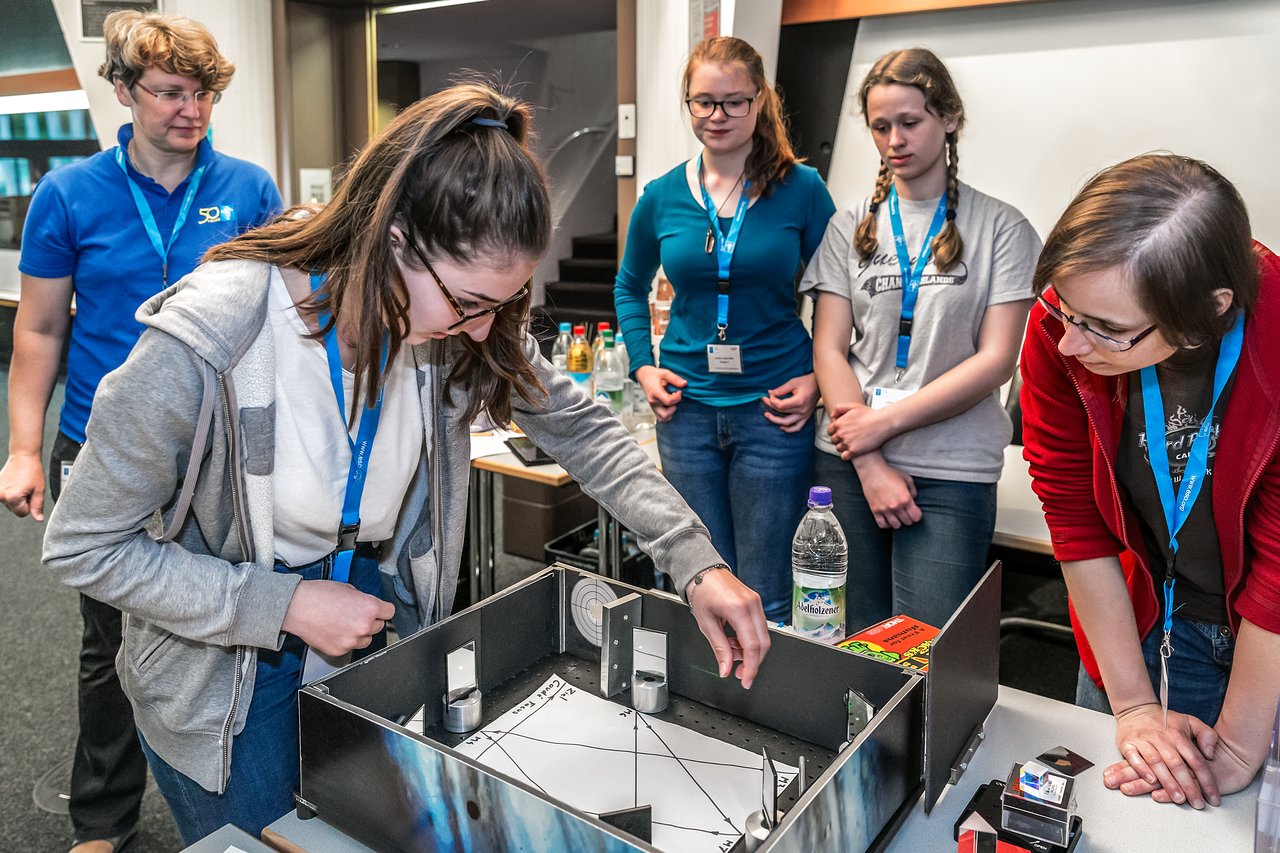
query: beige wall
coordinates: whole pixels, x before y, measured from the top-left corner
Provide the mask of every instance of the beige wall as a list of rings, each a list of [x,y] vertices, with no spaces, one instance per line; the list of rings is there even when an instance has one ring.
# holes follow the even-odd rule
[[[213,33],[223,53],[236,65],[237,72],[221,103],[215,109],[211,126],[218,151],[254,162],[276,177],[276,139],[273,100],[271,5],[265,0],[219,0],[215,3],[202,0],[167,0],[162,4],[165,12],[186,15],[204,24]],[[87,41],[80,38],[79,0],[52,0],[77,74],[89,98],[91,116],[103,149],[115,144],[117,127],[129,121],[129,112],[117,102],[111,87],[96,74],[105,54],[102,40]]]

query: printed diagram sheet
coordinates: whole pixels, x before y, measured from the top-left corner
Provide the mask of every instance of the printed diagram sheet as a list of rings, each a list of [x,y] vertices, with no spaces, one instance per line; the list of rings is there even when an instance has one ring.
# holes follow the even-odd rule
[[[458,751],[591,815],[644,805],[652,806],[652,844],[666,853],[713,853],[729,850],[743,833],[746,816],[761,808],[762,756],[670,723],[664,722],[581,690],[554,675],[524,701],[458,746]],[[796,768],[775,761],[779,794],[797,774]]]

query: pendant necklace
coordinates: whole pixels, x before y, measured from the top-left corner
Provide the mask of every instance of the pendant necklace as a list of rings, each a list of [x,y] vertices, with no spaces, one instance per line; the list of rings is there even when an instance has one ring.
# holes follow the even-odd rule
[[[715,250],[716,242],[715,232],[712,225],[709,223],[706,235],[705,248],[705,253],[709,255]],[[724,206],[742,181],[745,169],[738,177],[725,198],[716,209],[716,218],[719,219]],[[699,181],[705,186],[702,172],[700,168],[699,175]]]

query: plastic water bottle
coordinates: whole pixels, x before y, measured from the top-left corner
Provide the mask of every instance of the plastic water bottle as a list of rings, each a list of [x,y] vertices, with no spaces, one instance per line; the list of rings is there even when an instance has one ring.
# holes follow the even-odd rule
[[[584,325],[577,325],[572,328],[574,336],[568,351],[566,359],[566,368],[567,374],[582,390],[589,397],[593,397],[592,381],[593,359],[591,347],[586,340]]]
[[[625,377],[612,334],[609,330],[602,330],[603,348],[595,367],[594,380],[595,398],[596,402],[607,407],[615,417],[621,418],[623,411],[623,385]]]
[[[594,337],[591,342],[592,346],[593,358],[598,361],[603,350],[604,346],[604,333],[611,330],[610,322],[602,321],[597,323],[597,329]]]
[[[792,623],[795,633],[825,642],[835,643],[845,637],[847,560],[847,543],[841,527],[833,512],[831,488],[815,485],[809,490],[808,511],[797,528],[792,545],[793,591]]]
[[[551,356],[551,361],[554,367],[562,374],[567,373],[567,362],[568,352],[572,342],[571,325],[567,323],[559,323],[559,333],[553,345]]]

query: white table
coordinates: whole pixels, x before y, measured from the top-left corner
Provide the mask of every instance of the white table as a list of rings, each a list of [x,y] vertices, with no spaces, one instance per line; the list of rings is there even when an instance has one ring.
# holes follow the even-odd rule
[[[558,464],[526,465],[510,451],[473,459],[471,463],[469,574],[472,603],[478,602],[496,592],[495,574],[496,570],[495,492],[494,475],[508,476],[558,487],[571,482],[571,476]],[[598,509],[598,521],[600,532],[598,572],[605,577],[621,578],[621,539],[617,522],[601,505]],[[658,453],[655,433],[650,430],[634,433],[633,437],[654,463],[658,466]]]
[[[889,847],[891,853],[956,850],[951,827],[981,783],[1006,778],[1014,762],[1029,759],[1054,746],[1063,745],[1095,763],[1093,767],[1078,776],[1075,791],[1084,834],[1076,848],[1076,853],[1137,853],[1141,851],[1212,853],[1252,850],[1255,803],[1260,782],[1256,781],[1249,789],[1223,798],[1223,805],[1198,812],[1190,807],[1156,803],[1148,797],[1132,798],[1105,788],[1101,779],[1102,769],[1119,758],[1114,745],[1114,720],[1106,715],[1001,685],[998,701],[986,723],[986,739],[958,784],[947,788],[928,816],[923,813],[923,801],[918,803]]]
[[[1031,758],[1060,744],[1095,762],[1094,766],[1077,777],[1076,796],[1084,832],[1075,853],[1222,853],[1251,850],[1256,799],[1260,781],[1247,790],[1224,798],[1221,806],[1197,812],[1189,807],[1157,804],[1148,797],[1131,798],[1102,786],[1101,770],[1117,757],[1113,742],[1114,722],[1109,716],[1003,686],[986,725],[986,739],[959,784],[947,788],[928,816],[923,813],[923,802],[918,802],[887,849],[892,853],[927,853],[956,850],[951,831],[953,824],[980,784],[1006,777],[1014,762]],[[263,838],[279,849],[315,853],[371,853],[368,849],[319,820],[301,821],[291,812],[270,825]]]

